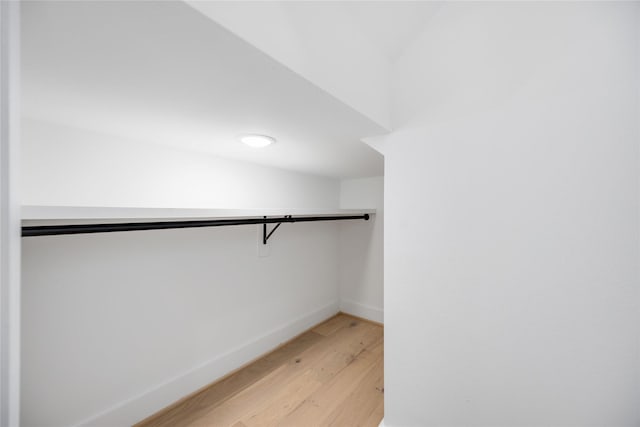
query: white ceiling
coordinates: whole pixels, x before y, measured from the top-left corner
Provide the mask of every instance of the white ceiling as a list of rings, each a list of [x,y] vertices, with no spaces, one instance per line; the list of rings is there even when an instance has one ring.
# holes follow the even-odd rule
[[[106,133],[278,167],[334,177],[374,176],[382,174],[383,162],[381,155],[359,141],[363,137],[385,132],[382,128],[180,1],[150,2],[82,2],[23,2],[22,47],[23,113],[28,117]],[[237,134],[254,132],[273,135],[279,142],[263,150],[249,149],[236,141]],[[368,19],[358,6],[348,5],[352,13],[364,22]],[[399,40],[384,46],[391,54],[397,53]],[[374,16],[381,17],[380,9]]]
[[[359,29],[364,36],[368,38],[375,47],[392,62],[400,56],[404,50],[420,33],[424,28],[426,24],[435,14],[442,5],[441,1],[344,1],[338,3],[352,20],[354,25]]]

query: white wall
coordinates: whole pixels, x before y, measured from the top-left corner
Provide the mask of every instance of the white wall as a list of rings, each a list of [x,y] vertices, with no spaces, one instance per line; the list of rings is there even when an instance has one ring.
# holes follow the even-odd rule
[[[22,167],[23,205],[114,206],[153,207],[251,208],[334,208],[338,206],[339,182],[335,180],[215,157],[210,155],[129,140],[114,136],[25,118],[23,122],[24,141],[21,147],[24,153]]]
[[[257,258],[258,231],[256,226],[23,238],[22,426],[60,426],[81,423],[109,426],[131,424],[247,362],[338,311],[338,223],[310,223],[281,226],[270,241],[271,256]],[[32,121],[24,121],[24,199],[27,204],[45,204],[198,207],[337,207],[339,185],[336,181],[210,157]]]
[[[384,188],[384,177],[377,177],[343,180],[340,184],[340,207],[345,209],[366,207],[376,209],[376,215],[372,216],[370,221],[345,222],[340,224],[339,235],[340,242],[339,249],[339,277],[340,307],[341,311],[379,322],[383,322],[383,297],[384,293],[383,272]]]
[[[359,32],[340,2],[302,2],[272,1],[218,2],[186,0],[193,7],[294,71],[385,128],[389,128],[390,119],[389,104],[389,60]]]
[[[385,156],[385,422],[386,426],[636,426],[640,424],[640,290],[638,269],[639,243],[639,98],[638,3],[477,3],[447,3],[397,64],[393,77],[395,131],[381,146]]]
[[[19,178],[20,132],[20,2],[0,2],[0,194],[0,426],[16,426],[20,424],[19,414],[20,408],[20,271],[20,183]]]

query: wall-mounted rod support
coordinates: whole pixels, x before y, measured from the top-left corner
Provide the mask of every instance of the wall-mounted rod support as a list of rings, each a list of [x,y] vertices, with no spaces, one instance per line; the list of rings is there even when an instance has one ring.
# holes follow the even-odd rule
[[[293,217],[288,215],[283,218],[256,218],[234,219],[200,220],[178,221],[165,221],[143,222],[86,224],[59,225],[27,226],[22,227],[22,237],[76,234],[96,233],[149,230],[208,227],[240,225],[259,224],[275,224],[301,222],[330,221],[362,219],[368,220],[370,214],[360,215],[324,216],[315,216]],[[277,227],[266,236],[267,240]]]
[[[267,235],[266,229],[267,231],[267,226],[265,223],[263,226],[263,244],[267,245],[268,240],[271,236],[277,229],[282,223],[283,222],[279,222]],[[284,217],[284,219],[291,218],[291,215],[288,215]],[[264,218],[266,219],[266,215]],[[367,219],[369,218],[364,218]]]

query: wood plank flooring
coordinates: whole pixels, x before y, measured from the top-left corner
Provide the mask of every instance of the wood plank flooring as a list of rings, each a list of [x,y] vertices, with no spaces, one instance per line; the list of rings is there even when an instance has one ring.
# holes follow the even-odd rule
[[[135,425],[135,427],[162,427],[175,426],[266,427],[270,426],[299,427],[331,426],[340,427],[377,427],[383,417],[383,326],[341,313],[315,327],[249,365]]]

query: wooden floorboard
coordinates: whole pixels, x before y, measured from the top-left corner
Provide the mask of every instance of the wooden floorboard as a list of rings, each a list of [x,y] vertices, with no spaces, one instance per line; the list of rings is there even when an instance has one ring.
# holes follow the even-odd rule
[[[136,427],[198,426],[249,427],[288,426],[292,427],[333,426],[378,426],[383,416],[383,330],[382,326],[343,314],[339,314],[247,366],[137,424]]]

